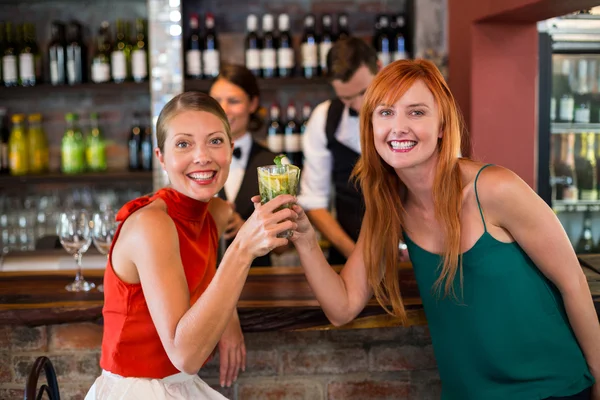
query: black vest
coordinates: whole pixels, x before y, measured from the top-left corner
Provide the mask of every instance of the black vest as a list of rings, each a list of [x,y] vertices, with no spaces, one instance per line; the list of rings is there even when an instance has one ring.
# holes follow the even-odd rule
[[[327,140],[327,147],[333,155],[332,172],[333,183],[335,190],[335,205],[338,222],[344,231],[356,242],[358,238],[365,209],[364,200],[358,183],[350,180],[351,173],[356,163],[360,157],[358,153],[341,143],[335,138],[335,134],[341,120],[345,105],[338,99],[332,99],[328,112],[325,128]],[[330,264],[341,264],[345,263],[345,259],[333,246],[329,251],[329,260]]]

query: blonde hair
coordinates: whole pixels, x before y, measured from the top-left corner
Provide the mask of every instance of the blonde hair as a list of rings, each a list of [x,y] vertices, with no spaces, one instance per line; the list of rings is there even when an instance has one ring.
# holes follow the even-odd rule
[[[441,137],[438,141],[438,153],[439,159],[434,180],[433,193],[436,218],[442,222],[445,238],[443,260],[441,273],[435,285],[438,290],[444,285],[446,294],[454,293],[453,282],[459,268],[461,191],[462,186],[457,156],[460,152],[463,129],[463,120],[455,101],[442,75],[432,62],[425,60],[400,60],[390,64],[378,73],[365,93],[364,101],[360,114],[360,126],[362,155],[352,174],[361,185],[366,207],[363,224],[365,246],[364,261],[367,269],[368,281],[379,303],[390,313],[406,321],[406,313],[399,288],[399,244],[402,238],[403,220],[403,204],[399,196],[404,186],[392,167],[381,158],[375,148],[372,121],[373,113],[378,104],[395,104],[415,82],[422,81],[432,93],[439,110]],[[386,305],[391,303],[391,313]]]

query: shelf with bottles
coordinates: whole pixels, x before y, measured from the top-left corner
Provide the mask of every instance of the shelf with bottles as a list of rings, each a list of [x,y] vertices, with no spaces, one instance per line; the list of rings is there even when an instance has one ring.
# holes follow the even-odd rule
[[[551,125],[551,134],[563,134],[574,133],[578,134],[585,133],[600,133],[600,123],[571,123],[553,122]]]
[[[577,201],[569,200],[554,200],[552,204],[552,208],[556,213],[567,212],[584,212],[588,211],[593,212],[600,212],[600,200],[575,200]]]
[[[25,86],[4,87],[0,86],[0,99],[13,99],[17,97],[25,98],[30,97],[45,96],[53,94],[60,95],[77,95],[81,94],[102,95],[108,95],[116,93],[136,93],[141,95],[145,94],[150,95],[150,90],[148,82],[137,83],[133,82],[116,83],[112,82],[102,83],[90,83],[92,82],[69,85],[62,85],[40,84],[35,86],[23,87]]]
[[[142,182],[144,181],[151,182],[152,178],[152,171],[136,170],[107,170],[100,172],[84,172],[77,174],[66,174],[59,172],[53,172],[15,176],[11,175],[0,175],[0,189],[10,187],[17,184],[24,185],[33,185],[42,184],[46,185],[63,184],[88,184],[93,186],[118,183],[133,182]]]

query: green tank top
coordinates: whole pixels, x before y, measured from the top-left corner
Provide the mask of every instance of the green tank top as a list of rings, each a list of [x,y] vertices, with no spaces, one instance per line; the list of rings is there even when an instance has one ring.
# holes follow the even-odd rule
[[[477,178],[486,165],[479,170],[474,183],[476,198],[485,231],[472,248],[462,254],[464,284],[461,296],[460,279],[454,279],[456,298],[435,292],[434,284],[439,276],[443,257],[420,248],[404,234],[427,319],[442,385],[442,400],[533,400],[556,396],[569,396],[580,392],[592,385],[594,381],[568,321],[561,296],[557,289],[541,272],[518,244],[499,242],[488,233],[477,193]]]

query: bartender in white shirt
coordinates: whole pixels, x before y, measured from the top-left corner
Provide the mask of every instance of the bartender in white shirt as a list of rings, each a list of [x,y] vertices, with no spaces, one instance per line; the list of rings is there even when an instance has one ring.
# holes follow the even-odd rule
[[[361,153],[358,111],[362,105],[364,93],[380,68],[375,49],[359,38],[350,37],[336,42],[327,54],[328,77],[337,97],[319,104],[313,111],[307,124],[303,139],[304,165],[301,176],[300,194],[297,200],[305,210],[311,222],[333,246],[329,251],[329,264],[344,264],[353,250],[359,234],[364,212],[364,202],[359,186],[350,180],[350,175]],[[333,196],[336,217],[331,212],[330,201]],[[330,193],[333,186],[334,193]]]
[[[260,92],[256,79],[252,73],[244,66],[232,64],[223,64],[220,69],[219,75],[210,88],[209,95],[217,100],[226,113],[231,129],[232,139],[234,143],[233,155],[229,175],[223,190],[218,195],[233,204],[236,209],[224,234],[228,246],[236,235],[246,219],[250,217],[255,208],[250,198],[259,194],[257,170],[257,166],[271,165],[276,155],[253,139],[252,134],[262,126],[263,122],[258,113]],[[272,266],[269,254],[255,259],[251,266]]]

